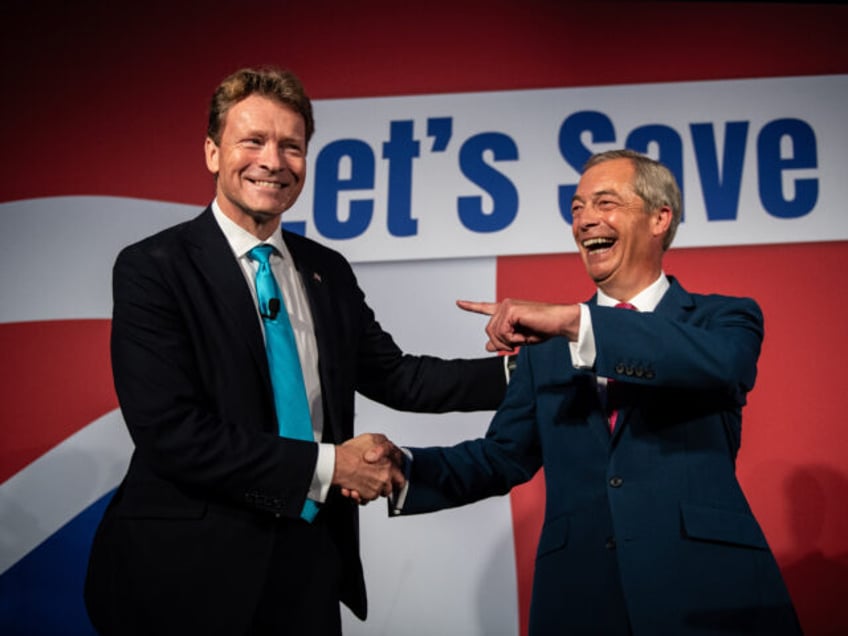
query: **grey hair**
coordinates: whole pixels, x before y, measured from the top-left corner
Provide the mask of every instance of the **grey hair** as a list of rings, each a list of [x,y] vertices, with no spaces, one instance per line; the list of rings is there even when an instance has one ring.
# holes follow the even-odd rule
[[[584,172],[590,168],[607,161],[618,159],[629,159],[633,164],[635,171],[633,185],[635,192],[644,201],[647,212],[652,212],[664,206],[670,207],[672,211],[672,220],[668,230],[663,238],[663,249],[668,250],[674,238],[682,216],[682,199],[680,189],[672,172],[663,164],[640,153],[627,149],[618,149],[595,154],[591,156],[584,166]]]

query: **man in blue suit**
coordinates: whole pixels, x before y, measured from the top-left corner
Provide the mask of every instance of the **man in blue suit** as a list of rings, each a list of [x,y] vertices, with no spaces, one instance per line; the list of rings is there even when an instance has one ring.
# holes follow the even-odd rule
[[[734,474],[741,435],[741,411],[754,384],[763,333],[762,311],[752,299],[690,293],[662,270],[662,259],[673,238],[681,215],[681,194],[672,174],[665,166],[637,153],[618,149],[591,157],[572,200],[573,234],[588,273],[598,286],[597,294],[586,304],[558,305],[509,300],[498,303],[459,302],[460,307],[492,316],[487,327],[489,351],[510,351],[522,345],[506,396],[485,437],[451,447],[412,449],[408,487],[397,500],[395,513],[414,514],[462,505],[501,493],[531,478],[544,464],[547,491],[544,523],[537,551],[530,620],[530,635],[797,634],[801,630],[775,560]]]

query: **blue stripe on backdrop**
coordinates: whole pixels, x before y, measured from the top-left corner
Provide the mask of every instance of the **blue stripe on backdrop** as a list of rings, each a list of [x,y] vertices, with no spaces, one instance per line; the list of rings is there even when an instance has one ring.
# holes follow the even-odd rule
[[[112,491],[84,510],[29,554],[0,576],[0,633],[7,636],[94,636],[95,632],[89,621],[82,601],[83,587],[91,543],[95,530],[114,491]]]

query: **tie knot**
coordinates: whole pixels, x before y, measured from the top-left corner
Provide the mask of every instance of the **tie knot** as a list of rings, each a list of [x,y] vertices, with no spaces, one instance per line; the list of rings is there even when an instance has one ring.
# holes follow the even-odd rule
[[[251,259],[259,262],[263,264],[268,264],[270,255],[275,249],[272,245],[266,244],[260,244],[251,249],[248,253],[248,255]]]
[[[615,308],[632,310],[637,311],[638,311],[637,307],[630,303],[626,302],[620,302],[615,305]]]

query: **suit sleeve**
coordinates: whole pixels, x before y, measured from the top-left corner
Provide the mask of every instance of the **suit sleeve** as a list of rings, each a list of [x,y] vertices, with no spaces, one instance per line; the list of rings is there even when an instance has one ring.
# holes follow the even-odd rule
[[[745,395],[753,388],[763,335],[763,318],[759,306],[751,299],[716,296],[695,296],[695,306],[689,309],[697,319],[682,320],[660,313],[640,313],[590,305],[597,353],[595,367],[597,374],[617,381],[651,387],[685,389],[727,396],[744,405]]]
[[[350,311],[358,317],[359,332],[356,365],[356,390],[371,399],[398,410],[439,413],[453,411],[495,410],[505,396],[506,380],[503,357],[495,356],[473,359],[445,359],[428,355],[415,355],[404,353],[377,321],[351,271],[348,286]]]
[[[466,441],[450,447],[411,448],[413,458],[409,479],[409,489],[401,514],[425,513],[464,505],[489,497],[507,494],[514,486],[530,480],[542,465],[542,453],[536,418],[536,403],[530,357],[522,352],[505,397],[484,438]]]
[[[181,496],[209,501],[218,499],[287,516],[298,516],[310,483],[317,454],[316,444],[284,439],[269,432],[273,406],[250,358],[235,344],[226,342],[218,308],[209,301],[215,292],[181,273],[187,263],[177,263],[168,250],[133,248],[124,250],[117,260],[113,274],[114,305],[111,342],[113,376],[122,412],[136,448],[132,478],[123,491],[127,505],[151,495],[151,488],[160,490],[157,499],[168,499],[167,489],[178,504]]]
[[[427,355],[412,355],[403,352],[372,317],[364,337],[365,343],[360,360],[358,391],[364,395],[396,410],[439,413],[454,411],[495,410],[505,394],[506,382],[503,359],[498,356],[474,359],[444,359]]]

